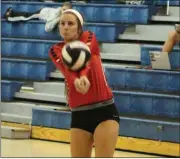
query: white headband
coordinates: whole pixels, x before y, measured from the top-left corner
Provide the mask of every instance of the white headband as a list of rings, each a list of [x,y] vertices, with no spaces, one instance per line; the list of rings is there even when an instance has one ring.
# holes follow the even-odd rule
[[[83,26],[83,22],[84,22],[82,15],[77,11],[73,9],[69,9],[65,10],[62,14],[67,13],[68,12],[69,14],[69,12],[75,14],[73,15],[77,15],[76,16],[79,20],[81,24],[81,26]]]

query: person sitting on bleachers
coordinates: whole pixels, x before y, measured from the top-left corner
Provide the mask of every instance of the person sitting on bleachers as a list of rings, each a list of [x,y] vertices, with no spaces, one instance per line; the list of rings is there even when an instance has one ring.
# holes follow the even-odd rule
[[[48,32],[52,31],[57,25],[59,20],[59,17],[62,13],[64,11],[72,8],[72,4],[70,2],[67,2],[63,3],[62,7],[55,8],[45,7],[35,12],[24,12],[14,11],[11,6],[8,8],[4,16],[7,21],[11,22],[28,21],[28,20],[37,19],[42,20],[46,22],[45,27],[45,31]]]
[[[173,49],[173,47],[177,44],[175,43],[180,43],[180,24],[176,24],[175,26],[175,30],[174,30],[170,32],[169,33],[168,39],[167,40],[164,45],[162,49],[163,52],[167,52],[170,53]]]
[[[117,0],[117,3],[121,4],[134,5],[142,5],[146,2],[143,0],[132,0],[134,1],[130,0]]]

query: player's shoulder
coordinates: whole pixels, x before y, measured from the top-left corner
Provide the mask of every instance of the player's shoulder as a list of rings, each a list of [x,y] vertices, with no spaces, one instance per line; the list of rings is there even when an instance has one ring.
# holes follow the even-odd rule
[[[87,30],[89,31],[84,31],[82,34],[82,36],[87,37],[92,37],[96,35],[91,31]]]
[[[50,53],[53,54],[57,54],[61,55],[61,51],[62,49],[65,44],[64,42],[60,42],[58,43],[57,43],[53,45],[52,46],[50,49]]]
[[[84,31],[81,36],[80,39],[82,41],[86,43],[86,44],[90,44],[94,38],[96,38],[94,33],[90,31]]]
[[[52,44],[52,48],[57,49],[62,49],[64,47],[65,43],[63,41],[58,43],[57,43],[53,45]]]

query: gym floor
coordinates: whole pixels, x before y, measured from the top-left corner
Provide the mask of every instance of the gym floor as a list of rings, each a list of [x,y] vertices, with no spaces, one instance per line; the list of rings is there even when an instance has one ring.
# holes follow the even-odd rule
[[[47,141],[30,139],[26,140],[24,139],[16,140],[18,139],[7,139],[1,138],[1,157],[70,157],[70,148],[69,144],[62,143],[56,142]],[[129,157],[133,158],[134,157],[138,158],[143,157],[159,157],[157,156],[150,155],[144,154],[136,153],[121,151],[115,151],[114,157]],[[93,150],[92,157],[94,157],[94,148]]]

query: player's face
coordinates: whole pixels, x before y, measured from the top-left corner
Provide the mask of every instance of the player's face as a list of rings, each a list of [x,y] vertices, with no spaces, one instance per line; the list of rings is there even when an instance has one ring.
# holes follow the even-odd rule
[[[69,42],[77,39],[79,35],[78,34],[78,22],[76,16],[70,13],[66,13],[64,14],[60,17],[59,28],[60,34],[66,42]]]

